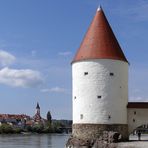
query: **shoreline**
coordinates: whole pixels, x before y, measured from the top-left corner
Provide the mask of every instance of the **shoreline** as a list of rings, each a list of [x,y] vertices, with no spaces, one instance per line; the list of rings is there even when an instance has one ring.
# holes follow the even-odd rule
[[[91,144],[92,143],[88,143],[84,140],[83,140],[72,138],[72,140],[71,140],[66,144],[67,148],[69,148],[71,146],[72,146],[71,148],[75,148],[79,146],[80,147],[86,147],[95,148],[95,147],[97,148],[99,145],[99,148],[147,148],[148,146],[148,134],[143,134],[141,135],[141,139],[139,142],[138,137],[137,135],[130,135],[129,137],[129,141],[121,142],[109,142],[101,140],[98,140]]]

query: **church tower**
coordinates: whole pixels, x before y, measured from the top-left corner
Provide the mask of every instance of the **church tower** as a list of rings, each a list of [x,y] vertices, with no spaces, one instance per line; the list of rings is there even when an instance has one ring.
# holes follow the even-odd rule
[[[123,141],[128,139],[127,111],[128,97],[128,62],[114,34],[112,30],[102,9],[103,8],[98,8],[97,12],[74,58],[72,62],[72,71],[73,99],[73,137],[83,139],[94,139],[100,137],[104,131],[112,131],[119,132],[122,136]]]
[[[40,122],[42,118],[41,119],[40,111],[40,107],[38,102],[36,108],[36,112],[34,116],[35,117],[33,117],[35,122]]]

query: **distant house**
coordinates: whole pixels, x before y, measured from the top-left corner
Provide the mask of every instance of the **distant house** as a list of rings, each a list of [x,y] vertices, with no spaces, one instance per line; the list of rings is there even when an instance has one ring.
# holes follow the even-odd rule
[[[23,127],[27,126],[32,126],[38,124],[42,124],[44,125],[47,121],[47,120],[41,117],[40,112],[40,108],[39,103],[37,103],[36,110],[36,112],[34,116],[32,117],[29,116],[24,114],[0,114],[0,126],[2,123],[6,123],[15,127],[25,128]]]
[[[7,124],[19,127],[24,127],[27,120],[28,121],[31,119],[30,116],[22,114],[21,115],[17,114],[0,114],[0,124],[4,123],[8,123]]]

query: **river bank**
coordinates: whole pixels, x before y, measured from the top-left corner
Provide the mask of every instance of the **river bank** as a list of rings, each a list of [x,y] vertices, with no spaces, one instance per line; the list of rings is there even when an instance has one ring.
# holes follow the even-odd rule
[[[138,139],[137,135],[130,135],[129,140],[131,141],[127,142],[122,142],[117,144],[117,148],[148,148],[148,134],[142,134],[141,137],[141,141],[138,141]]]
[[[87,145],[86,141],[79,141],[79,139],[74,142],[75,143],[75,147],[71,147],[74,148],[78,148],[76,147],[80,144],[81,146],[79,147],[88,148],[88,147],[95,148],[148,148],[148,134],[142,134],[141,137],[141,141],[138,141],[138,136],[136,135],[130,135],[129,137],[129,141],[127,142],[110,143],[109,143],[106,141],[97,141],[93,144],[90,147],[90,144]],[[69,145],[67,145],[67,148],[69,148]]]
[[[71,127],[69,126],[70,127],[66,127],[66,123],[65,125],[60,122],[49,123],[47,122],[46,124],[42,124],[40,123],[28,126],[29,125],[22,126],[14,125],[6,123],[2,123],[0,126],[0,134],[14,134],[29,133],[48,133],[46,134],[51,133],[67,133],[71,132]]]
[[[148,141],[132,141],[128,142],[118,143],[115,148],[148,148]]]

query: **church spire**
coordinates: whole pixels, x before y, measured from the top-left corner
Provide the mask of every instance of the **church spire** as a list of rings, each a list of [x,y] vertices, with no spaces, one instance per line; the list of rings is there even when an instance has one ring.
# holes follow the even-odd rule
[[[40,108],[38,101],[37,104],[36,109],[40,109]]]

